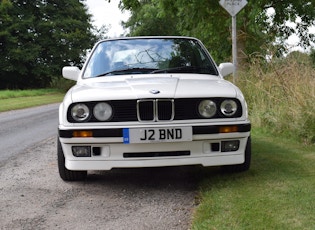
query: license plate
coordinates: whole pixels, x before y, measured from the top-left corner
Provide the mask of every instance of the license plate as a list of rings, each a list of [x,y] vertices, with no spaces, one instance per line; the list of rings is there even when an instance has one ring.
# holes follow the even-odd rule
[[[123,139],[125,144],[136,143],[141,143],[164,142],[173,142],[192,141],[192,127],[169,127],[167,128],[124,128],[123,131]]]

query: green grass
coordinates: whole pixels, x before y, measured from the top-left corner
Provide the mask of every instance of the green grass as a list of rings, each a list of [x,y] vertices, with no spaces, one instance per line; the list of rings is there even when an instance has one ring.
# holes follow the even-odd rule
[[[1,90],[0,93],[0,112],[12,110],[25,108],[42,105],[53,103],[61,102],[65,94],[58,90],[52,89],[37,89],[35,90]]]
[[[291,140],[268,135],[254,130],[252,137],[252,149],[253,155],[251,169],[247,172],[236,174],[223,174],[213,170],[205,169],[206,179],[200,184],[200,204],[195,211],[192,229],[281,229],[315,229],[315,145],[310,145],[306,146]]]

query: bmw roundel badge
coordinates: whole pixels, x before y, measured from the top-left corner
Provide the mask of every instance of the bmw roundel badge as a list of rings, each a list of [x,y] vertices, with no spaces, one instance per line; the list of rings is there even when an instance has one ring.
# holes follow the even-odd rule
[[[155,94],[159,94],[161,92],[158,90],[150,90],[150,93]]]

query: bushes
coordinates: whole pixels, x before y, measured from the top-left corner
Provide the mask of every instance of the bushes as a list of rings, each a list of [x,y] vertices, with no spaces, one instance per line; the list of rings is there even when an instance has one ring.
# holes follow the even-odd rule
[[[54,77],[51,82],[50,85],[51,88],[54,88],[62,91],[63,92],[67,92],[76,82],[69,80],[66,79],[61,77]]]
[[[290,137],[297,138],[306,143],[315,143],[315,70],[312,64],[310,56],[299,53],[293,53],[285,59],[278,60],[273,60],[268,63],[259,61],[254,64],[248,66],[246,70],[244,69],[239,72],[239,77],[236,82],[245,95],[249,108],[249,113],[253,126],[270,130],[276,134],[281,134]]]
[[[314,69],[315,67],[315,49],[312,49],[310,56]]]

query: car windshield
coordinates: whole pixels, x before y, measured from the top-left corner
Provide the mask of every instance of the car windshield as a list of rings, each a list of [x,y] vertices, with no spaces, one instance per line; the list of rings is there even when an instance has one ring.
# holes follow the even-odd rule
[[[84,78],[110,76],[126,74],[146,74],[169,73],[193,73],[218,75],[218,73],[211,58],[197,40],[186,38],[135,38],[133,39],[125,39],[109,40],[99,43],[92,53],[84,72]]]

